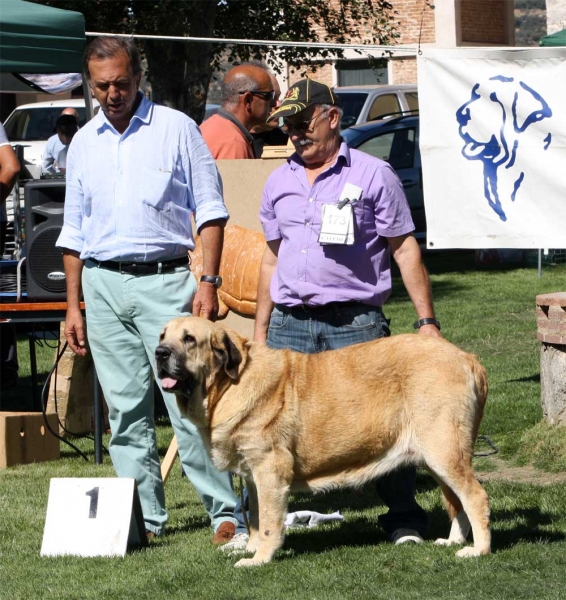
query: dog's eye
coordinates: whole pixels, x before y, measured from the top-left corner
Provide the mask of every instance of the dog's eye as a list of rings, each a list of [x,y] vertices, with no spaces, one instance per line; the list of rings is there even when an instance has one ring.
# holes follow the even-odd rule
[[[196,342],[196,341],[195,337],[187,333],[186,332],[183,338],[183,342],[186,344],[192,344]]]

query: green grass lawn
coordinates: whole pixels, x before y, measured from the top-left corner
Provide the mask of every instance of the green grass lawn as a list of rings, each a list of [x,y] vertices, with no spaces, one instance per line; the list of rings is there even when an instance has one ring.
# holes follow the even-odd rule
[[[536,294],[566,290],[566,266],[545,266],[540,280],[536,268],[477,268],[470,253],[427,254],[437,312],[445,337],[479,357],[488,370],[490,391],[480,434],[488,437],[499,449],[497,457],[476,458],[476,471],[490,475],[484,484],[491,501],[493,554],[476,559],[456,559],[454,548],[436,547],[430,542],[420,546],[391,546],[375,520],[384,508],[370,485],[361,491],[343,491],[315,497],[294,496],[290,510],[342,511],[346,520],[309,530],[292,530],[273,563],[253,570],[233,569],[236,559],[222,555],[211,543],[212,533],[199,500],[176,464],[165,487],[170,517],[167,536],[152,540],[148,549],[132,552],[122,559],[40,558],[40,552],[50,477],[87,477],[114,476],[108,456],[102,465],[94,465],[92,441],[80,440],[76,443],[91,459],[87,463],[63,445],[60,461],[19,466],[0,471],[0,600],[73,599],[257,599],[280,600],[373,599],[566,599],[566,428],[551,428],[543,423],[540,402],[539,353],[534,312]],[[419,473],[417,499],[430,513],[428,540],[446,536],[449,527],[437,487],[425,471]],[[394,333],[413,331],[414,312],[399,280],[386,309]],[[161,419],[158,431],[160,451],[164,455],[172,435],[166,419]],[[545,485],[527,483],[521,473],[534,465],[545,478]],[[40,368],[45,374],[55,353],[50,347],[37,350]],[[21,338],[20,354],[25,395],[27,387],[27,339]],[[514,480],[499,479],[504,468],[513,469]]]

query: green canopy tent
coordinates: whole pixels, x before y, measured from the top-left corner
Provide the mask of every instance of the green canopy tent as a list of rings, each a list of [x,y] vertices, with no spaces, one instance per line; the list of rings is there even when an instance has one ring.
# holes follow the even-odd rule
[[[81,73],[82,57],[85,45],[85,29],[84,18],[81,13],[59,9],[19,0],[2,0],[0,11],[0,72],[29,73]]]
[[[566,29],[562,30],[550,35],[544,36],[546,37],[541,38],[540,42],[540,46],[551,47],[562,46],[566,46]]]
[[[46,87],[41,87],[43,82],[50,85],[59,84],[62,89],[74,89],[80,82],[80,76],[70,77],[66,88],[64,78],[47,74],[80,74],[82,67],[82,57],[85,45],[85,33],[84,18],[81,13],[54,8],[20,0],[1,0],[0,13],[0,91],[7,92],[54,91]],[[30,80],[25,78],[25,74],[33,74]]]

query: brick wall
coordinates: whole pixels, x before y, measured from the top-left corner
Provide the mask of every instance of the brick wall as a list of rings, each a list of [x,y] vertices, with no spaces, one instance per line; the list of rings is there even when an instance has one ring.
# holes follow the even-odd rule
[[[397,18],[399,21],[399,32],[401,36],[396,42],[400,44],[414,44],[418,43],[420,38],[421,43],[435,43],[435,25],[434,10],[428,6],[426,0],[392,0],[393,7],[397,12]]]
[[[506,3],[510,0],[461,0],[461,22],[462,42],[467,43],[490,44],[500,44],[504,45],[508,43],[506,24]]]
[[[559,292],[550,294],[538,295],[536,298],[537,338],[542,342],[553,344],[566,345],[566,292]]]
[[[395,84],[413,84],[417,83],[417,64],[416,57],[397,58],[393,57],[392,62],[392,68],[391,70],[392,74],[390,83]]]

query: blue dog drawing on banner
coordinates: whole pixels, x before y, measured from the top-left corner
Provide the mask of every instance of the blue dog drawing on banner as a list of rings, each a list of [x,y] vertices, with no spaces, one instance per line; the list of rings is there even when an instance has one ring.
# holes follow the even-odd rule
[[[459,125],[459,134],[465,143],[461,154],[468,160],[479,160],[483,162],[484,184],[484,194],[490,206],[503,222],[507,217],[503,208],[502,199],[514,201],[525,176],[523,168],[529,157],[525,156],[518,160],[521,150],[521,138],[529,126],[552,116],[552,111],[542,96],[522,81],[517,81],[513,78],[499,75],[490,78],[487,84],[476,83],[473,87],[470,100],[457,109],[456,118]],[[541,141],[541,146],[545,150],[550,146],[552,134],[548,133]]]

